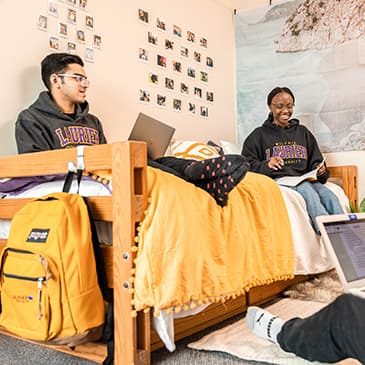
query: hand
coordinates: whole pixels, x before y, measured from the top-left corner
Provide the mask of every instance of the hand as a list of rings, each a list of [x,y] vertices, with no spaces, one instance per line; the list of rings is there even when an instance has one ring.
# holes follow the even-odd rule
[[[277,156],[272,156],[274,157],[271,157],[268,163],[268,167],[272,169],[277,170],[282,169],[283,165],[284,167],[284,163],[283,159]]]
[[[323,160],[322,162],[317,165],[317,176],[323,176],[321,175],[325,174],[326,170],[326,166]]]

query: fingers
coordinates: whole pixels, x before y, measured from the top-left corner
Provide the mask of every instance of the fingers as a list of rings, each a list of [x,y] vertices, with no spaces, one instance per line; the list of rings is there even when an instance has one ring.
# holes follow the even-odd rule
[[[277,156],[273,156],[269,161],[268,166],[273,169],[276,170],[282,169],[282,168],[284,165],[284,160],[281,158]]]
[[[325,166],[321,166],[317,171],[317,176],[321,176],[322,175],[326,172],[326,168]]]

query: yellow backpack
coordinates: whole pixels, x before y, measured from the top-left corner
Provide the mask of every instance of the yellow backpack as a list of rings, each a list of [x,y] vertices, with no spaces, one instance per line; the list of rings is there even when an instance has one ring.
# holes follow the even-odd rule
[[[1,254],[0,263],[1,306],[0,325],[19,336],[34,340],[47,341],[57,344],[72,346],[101,337],[105,316],[104,301],[98,282],[89,216],[86,204],[80,194],[54,193],[32,200],[16,213],[12,221],[7,245]]]

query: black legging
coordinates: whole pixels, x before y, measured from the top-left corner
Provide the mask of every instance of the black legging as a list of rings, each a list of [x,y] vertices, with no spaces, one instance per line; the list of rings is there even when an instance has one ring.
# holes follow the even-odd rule
[[[318,312],[305,319],[297,318],[292,319],[286,322],[278,336],[278,341],[282,349],[295,354],[310,361],[337,362],[347,358],[355,358],[365,365],[365,299],[349,294],[344,294]]]

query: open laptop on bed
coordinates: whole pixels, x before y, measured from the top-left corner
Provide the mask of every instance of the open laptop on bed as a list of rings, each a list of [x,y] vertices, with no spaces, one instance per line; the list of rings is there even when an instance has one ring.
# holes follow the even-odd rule
[[[358,213],[354,214],[347,214],[323,216],[317,217],[317,221],[327,250],[333,262],[340,280],[345,292],[349,292],[356,295],[359,295],[365,298],[365,213]]]
[[[146,115],[140,112],[128,138],[128,140],[143,141],[147,143],[147,151],[149,159],[155,159],[164,156],[168,146],[176,129],[158,120]]]

